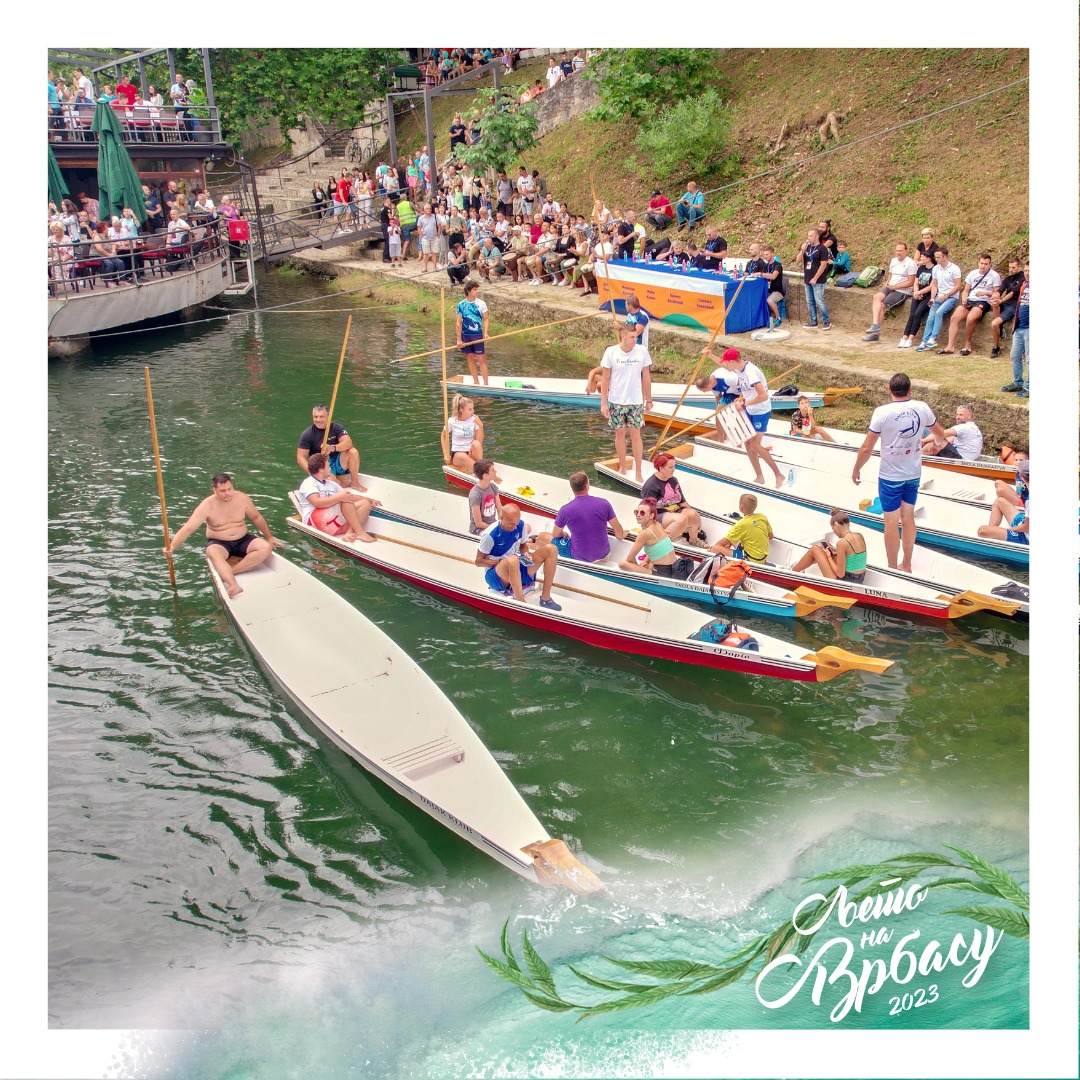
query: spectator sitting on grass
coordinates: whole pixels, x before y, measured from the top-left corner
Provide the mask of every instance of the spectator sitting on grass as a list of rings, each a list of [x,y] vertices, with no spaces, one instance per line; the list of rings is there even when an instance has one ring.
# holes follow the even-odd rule
[[[1008,274],[1001,283],[996,296],[991,299],[995,317],[992,322],[993,339],[990,357],[995,360],[1000,354],[1000,335],[1002,326],[1013,321],[1016,313],[1016,303],[1024,277],[1020,260],[1014,257],[1008,260]]]
[[[648,205],[648,211],[645,216],[645,221],[654,228],[663,229],[669,226],[673,219],[673,210],[669,202],[659,189],[654,189]]]
[[[832,280],[843,275],[851,272],[851,259],[846,242],[839,240],[836,243],[837,250],[834,256],[832,268],[829,275]]]
[[[679,231],[688,227],[692,230],[698,222],[703,218],[705,210],[704,203],[704,194],[699,191],[695,181],[690,181],[687,186],[687,190],[681,197],[676,205],[676,210]]]
[[[992,299],[999,289],[1002,279],[992,267],[992,256],[984,251],[979,257],[978,268],[970,272],[965,279],[960,302],[951,320],[947,348],[938,351],[945,356],[954,351],[961,324],[965,329],[965,344],[961,351],[962,356],[968,356],[972,349],[972,339],[976,325],[985,313],[992,310]]]

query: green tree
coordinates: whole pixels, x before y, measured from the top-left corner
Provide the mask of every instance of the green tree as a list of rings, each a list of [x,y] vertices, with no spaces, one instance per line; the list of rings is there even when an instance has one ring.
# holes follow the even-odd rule
[[[737,155],[729,149],[734,128],[734,119],[730,109],[715,89],[663,109],[640,130],[635,141],[637,148],[648,160],[658,180],[670,180],[703,171],[716,179],[727,179],[737,174],[739,161]]]
[[[457,157],[469,163],[474,169],[486,171],[505,167],[534,146],[537,141],[537,109],[534,103],[520,103],[514,90],[504,87],[500,90],[484,89],[478,92],[472,115],[478,116],[483,135],[477,144],[457,149]]]
[[[640,120],[650,116],[663,106],[699,95],[710,88],[726,100],[730,93],[730,86],[717,68],[717,50],[685,48],[632,48],[628,49],[607,49],[583,70],[583,75],[596,84],[601,100],[595,112],[601,120],[615,120],[627,117]]]

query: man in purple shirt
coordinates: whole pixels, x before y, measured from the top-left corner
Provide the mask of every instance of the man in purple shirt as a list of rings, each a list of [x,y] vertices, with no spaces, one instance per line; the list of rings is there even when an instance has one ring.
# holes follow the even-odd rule
[[[569,558],[595,563],[606,558],[609,554],[608,527],[612,529],[618,539],[625,539],[627,534],[617,517],[612,506],[607,499],[590,495],[588,478],[585,472],[579,471],[570,475],[569,481],[574,498],[560,508],[556,517],[552,537],[554,541],[569,534]]]

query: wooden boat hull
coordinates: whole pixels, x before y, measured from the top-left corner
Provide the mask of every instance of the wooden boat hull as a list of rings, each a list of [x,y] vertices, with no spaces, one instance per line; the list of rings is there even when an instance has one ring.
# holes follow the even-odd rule
[[[998,614],[1025,617],[1027,604],[1003,604],[990,594],[993,588],[1016,583],[990,572],[917,545],[914,558],[915,576],[884,568],[883,539],[872,533],[867,538],[869,546],[880,554],[880,566],[870,566],[864,584],[822,578],[816,567],[799,573],[784,568],[798,560],[810,543],[832,537],[827,521],[820,514],[775,501],[762,500],[776,534],[770,554],[772,564],[756,568],[755,577],[790,590],[806,588],[864,605],[902,613],[940,619],[957,618],[982,610],[991,610]],[[496,470],[506,479],[500,490],[503,500],[552,518],[565,500],[566,480],[499,462]],[[735,520],[728,514],[709,511],[707,503],[712,490],[707,480],[691,476],[681,479],[689,500],[700,511],[710,544],[724,535]],[[608,498],[621,521],[629,521],[637,501],[638,485],[603,462],[596,464],[599,474],[634,492],[633,496],[607,490],[594,492]],[[449,465],[442,468],[450,483],[468,490],[474,478]],[[679,554],[700,555],[700,550],[677,541]],[[943,583],[951,578],[960,584],[952,586]],[[646,474],[652,470],[646,461]]]
[[[451,601],[544,633],[566,637],[602,649],[750,674],[804,681],[825,681],[856,667],[884,671],[892,662],[822,650],[815,655],[794,644],[754,631],[760,651],[748,651],[692,637],[714,621],[692,609],[563,567],[558,570],[552,593],[564,609],[557,613],[537,606],[538,590],[521,602],[487,588],[481,568],[475,566],[474,541],[382,518],[371,518],[366,528],[380,539],[376,543],[350,542],[326,535],[290,516],[289,526],[383,571]]]
[[[237,631],[273,684],[308,720],[365,769],[470,844],[529,881],[538,882],[536,861],[522,849],[552,842],[548,834],[463,717],[424,672],[389,637],[331,589],[278,554],[238,579],[244,592],[230,599],[220,578],[208,562],[218,596]],[[328,625],[349,633],[350,649],[338,655],[333,666],[325,664],[325,645],[320,630]],[[581,867],[586,885],[592,873]],[[394,725],[382,722],[393,714]]]
[[[698,444],[681,448],[677,468],[682,473],[693,473],[717,482],[827,512],[835,507],[845,510],[852,522],[880,532],[884,530],[883,516],[859,505],[876,497],[876,484],[857,487],[847,478],[793,465],[781,470],[787,474],[781,487],[756,483],[748,460],[745,456]],[[979,508],[924,494],[915,508],[919,542],[964,555],[1027,567],[1030,561],[1030,546],[1007,541],[981,538],[977,534],[978,527],[988,521],[988,515]]]
[[[1012,483],[1015,479],[1015,467],[999,461],[983,457],[972,461],[928,456],[923,456],[924,469],[940,470],[944,472]],[[662,427],[670,423],[670,430],[697,436],[709,436],[715,432],[714,421],[708,421],[683,407],[677,410],[674,405],[655,401],[653,408],[645,414],[646,422]],[[773,447],[780,453],[779,447],[782,442],[809,442],[813,445],[824,445],[857,453],[865,438],[865,432],[855,432],[819,425],[832,436],[834,444],[827,444],[822,440],[807,440],[803,437],[790,435],[790,423],[788,419],[773,419],[769,422],[767,441],[779,440]],[[880,450],[874,450],[875,459],[880,456]]]
[[[797,560],[809,545],[822,540],[836,541],[828,523],[828,512],[786,501],[758,492],[758,510],[769,518],[775,535],[770,550],[770,564],[760,569],[763,579],[790,586],[795,581],[808,579],[820,591],[853,590],[869,605],[935,617],[954,618],[984,610],[1003,615],[1028,618],[1030,608],[1026,585],[1000,574],[917,543],[913,552],[913,574],[888,568],[883,536],[874,532],[864,533],[869,555],[867,576],[862,584],[832,580],[804,572],[801,576],[785,568]],[[679,475],[684,494],[704,519],[726,526],[734,523],[738,495],[708,478],[689,473]],[[598,474],[635,491],[639,488],[630,476],[618,473],[608,462],[595,463]],[[1005,600],[994,589],[1017,594]],[[644,464],[645,476],[652,474],[648,461]]]
[[[609,558],[595,564],[560,556],[560,565],[669,600],[694,602],[711,609],[722,608],[724,612],[790,618],[809,613],[822,606],[807,588],[798,593],[751,578],[733,595],[712,591],[707,584],[666,578],[623,570],[618,565],[619,560],[627,556],[631,543],[611,537]],[[468,503],[457,496],[362,474],[359,482],[383,504],[372,512],[377,516],[477,541],[466,527]],[[700,561],[701,549],[692,548],[694,561]],[[568,482],[564,502],[572,498]]]
[[[490,397],[529,400],[577,408],[599,409],[599,395],[585,393],[586,379],[545,378],[522,376],[496,376],[492,375],[488,385],[478,385],[462,376],[454,376],[447,380],[450,391]],[[655,382],[652,386],[653,401],[676,405],[683,396],[684,384]],[[715,409],[715,399],[713,393],[704,393],[692,387],[683,400],[682,409]],[[773,394],[773,410],[790,411],[797,407],[797,396],[780,396]],[[811,404],[817,407],[824,404],[824,395],[810,393]]]

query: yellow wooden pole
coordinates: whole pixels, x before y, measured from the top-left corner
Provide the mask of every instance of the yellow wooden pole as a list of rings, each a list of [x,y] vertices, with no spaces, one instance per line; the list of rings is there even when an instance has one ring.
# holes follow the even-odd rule
[[[171,545],[171,539],[167,516],[163,479],[152,394],[149,367],[144,365],[144,372],[153,450],[155,460],[159,498],[164,536],[164,546],[167,550]],[[176,589],[175,567],[172,555],[170,552],[167,557],[171,586]]]
[[[442,367],[442,384],[444,411],[444,430],[448,422],[448,399],[447,376],[447,351],[446,328],[446,291],[444,286],[440,288],[441,297],[440,316]]]
[[[332,395],[327,420],[322,447],[322,451],[326,453],[331,429],[331,424],[343,366],[351,325],[351,313],[347,319],[347,323],[343,341]]]
[[[488,342],[537,330],[549,328],[553,326],[562,325],[583,319],[594,318],[596,313],[591,312],[582,315],[570,317],[528,327],[525,327],[478,339],[473,343]],[[401,363],[413,360],[425,358],[439,354],[443,349],[437,348],[397,359],[391,358],[389,363]]]

